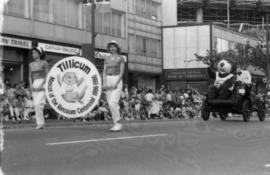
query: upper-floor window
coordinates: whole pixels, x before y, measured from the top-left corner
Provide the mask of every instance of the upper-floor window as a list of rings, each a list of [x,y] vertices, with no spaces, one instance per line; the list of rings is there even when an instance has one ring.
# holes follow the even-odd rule
[[[54,23],[67,26],[78,28],[82,28],[82,5],[79,1],[69,0],[54,0]]]
[[[30,16],[30,0],[9,0],[7,4],[6,4],[4,9],[4,13],[8,15],[20,17],[27,18],[31,17]]]
[[[153,0],[136,0],[135,3],[136,3],[135,8],[135,14],[139,16],[140,16],[154,20],[160,20],[161,16],[161,4]],[[132,6],[130,7],[129,8],[131,12],[132,8],[132,7],[134,4],[131,2],[127,5]],[[132,1],[133,0],[128,0],[131,1]]]
[[[125,14],[119,11],[109,9],[105,10],[103,10],[97,9],[95,15],[96,16],[95,21],[95,30],[96,32],[106,34],[115,36],[120,37],[125,37],[126,33],[125,24],[126,24],[125,19]],[[87,31],[91,31],[92,25],[92,20],[91,13],[92,15],[91,9],[90,7],[86,7],[85,11],[85,15],[86,21],[85,19],[86,25],[86,29]]]
[[[136,52],[137,54],[145,56],[160,58],[161,55],[160,50],[161,46],[160,44],[160,40],[148,38],[140,36],[137,35],[135,40],[135,36],[131,35],[129,37],[129,51],[132,53]]]
[[[34,19],[41,21],[48,22],[53,22],[53,7],[52,0],[36,0],[32,1],[34,2]]]

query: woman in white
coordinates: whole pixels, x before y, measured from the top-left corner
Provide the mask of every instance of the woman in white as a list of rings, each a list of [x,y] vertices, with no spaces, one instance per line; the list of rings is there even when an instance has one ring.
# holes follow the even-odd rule
[[[124,73],[125,63],[124,59],[123,57],[119,55],[120,51],[120,49],[119,45],[116,41],[112,40],[107,44],[107,48],[111,55],[105,58],[103,73],[103,89],[106,90],[106,94],[107,100],[110,110],[114,124],[114,126],[109,130],[112,131],[120,131],[122,128],[122,124],[118,122],[121,120],[120,114],[120,110],[119,101],[120,99],[123,86],[122,78]]]
[[[34,61],[30,63],[29,68],[29,80],[30,86],[32,93],[34,105],[35,112],[36,124],[37,124],[36,129],[43,129],[45,124],[44,113],[44,107],[46,102],[46,98],[44,86],[46,81],[46,74],[47,76],[49,70],[49,66],[47,61],[42,59],[44,57],[44,53],[42,48],[40,47],[35,47],[32,51],[32,56]]]

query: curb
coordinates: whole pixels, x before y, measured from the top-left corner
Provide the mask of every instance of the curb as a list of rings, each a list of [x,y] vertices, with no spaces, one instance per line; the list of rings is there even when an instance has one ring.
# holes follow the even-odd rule
[[[101,121],[91,121],[85,122],[75,121],[72,119],[64,119],[64,121],[62,120],[48,120],[45,122],[45,126],[47,127],[66,126],[78,126],[97,125],[103,124],[107,125],[111,125],[112,123],[112,121],[111,120]],[[131,123],[142,123],[161,122],[167,122],[182,121],[197,120],[200,118],[197,118],[193,119],[160,119],[142,120],[124,120],[120,122],[124,124]],[[33,128],[36,126],[35,122],[31,121],[32,122],[13,123],[10,122],[6,123],[4,121],[3,125],[4,130],[5,129],[24,128]]]

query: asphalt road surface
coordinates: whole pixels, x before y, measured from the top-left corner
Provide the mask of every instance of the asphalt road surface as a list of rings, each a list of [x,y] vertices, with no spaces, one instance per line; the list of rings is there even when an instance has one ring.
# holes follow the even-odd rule
[[[2,160],[1,164],[5,175],[270,175],[270,123],[269,119],[264,122],[260,122],[256,119],[252,120],[248,123],[244,123],[240,117],[232,120],[224,121],[217,119],[210,119],[207,123],[199,119],[191,120],[186,120],[155,122],[135,122],[127,124],[122,132],[113,133],[108,131],[110,125],[106,124],[87,125],[77,126],[55,126],[48,127],[43,130],[35,130],[29,127],[25,128],[6,129],[4,149],[1,156]]]

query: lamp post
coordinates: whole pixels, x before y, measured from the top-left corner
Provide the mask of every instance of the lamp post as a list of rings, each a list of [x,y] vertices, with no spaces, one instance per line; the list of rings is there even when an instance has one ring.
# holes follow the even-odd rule
[[[96,3],[95,1],[97,0],[83,0],[83,2],[82,3],[86,5],[91,5],[91,19],[92,23],[91,28],[92,33],[91,38],[91,45],[90,58],[94,60],[95,58],[95,38],[97,34],[96,35],[95,28],[95,15],[96,7]]]
[[[266,70],[267,75],[266,75],[269,82],[270,75],[269,70],[270,66],[269,51],[269,31],[268,27],[269,23],[268,22],[269,18],[268,17],[268,13],[266,16],[266,52],[267,66],[267,72]]]
[[[230,28],[230,0],[227,0],[227,28]]]

